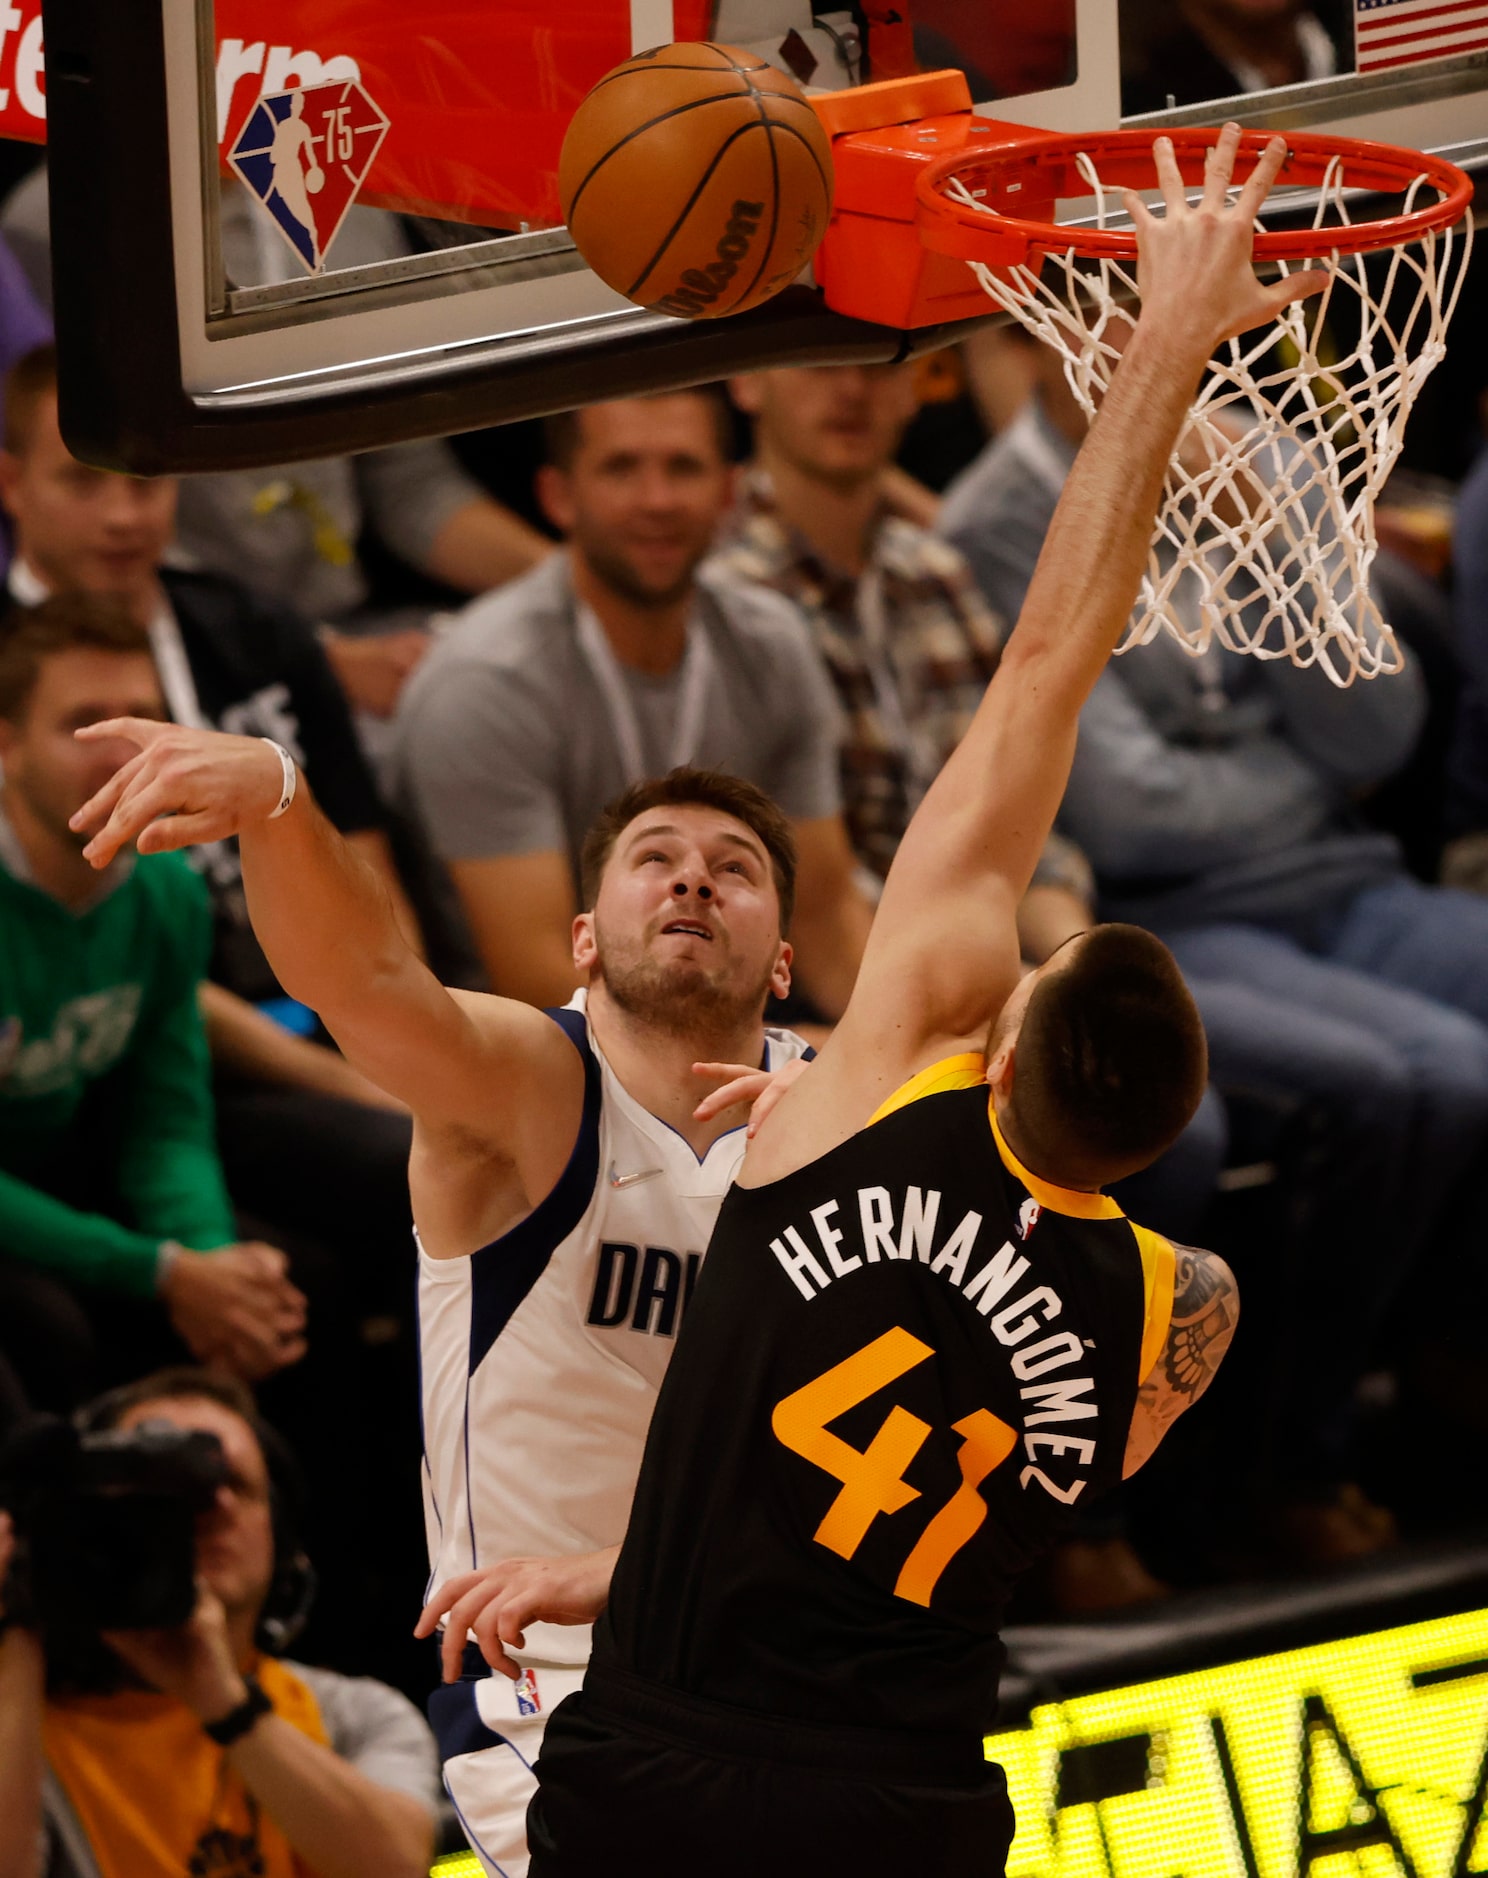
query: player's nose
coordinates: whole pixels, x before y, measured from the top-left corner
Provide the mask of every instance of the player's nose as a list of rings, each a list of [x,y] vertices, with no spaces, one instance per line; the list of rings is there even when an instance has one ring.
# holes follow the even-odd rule
[[[709,901],[713,896],[713,889],[705,879],[688,880],[685,876],[680,876],[674,881],[672,890],[675,898],[680,899],[687,897],[689,893],[695,893],[700,900]]]

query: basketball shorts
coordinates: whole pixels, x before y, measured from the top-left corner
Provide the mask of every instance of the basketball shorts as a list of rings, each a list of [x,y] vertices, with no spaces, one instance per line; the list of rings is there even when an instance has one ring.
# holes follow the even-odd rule
[[[579,1689],[584,1677],[584,1666],[530,1666],[519,1683],[491,1671],[474,1645],[466,1647],[462,1681],[437,1688],[428,1699],[429,1719],[440,1748],[444,1783],[468,1840],[490,1878],[525,1878],[529,1869],[525,1816],[536,1786],[534,1768],[548,1721],[559,1702]]]
[[[546,1732],[538,1769],[539,1789],[528,1814],[532,1878],[759,1878],[762,1872],[791,1872],[806,1878],[907,1878],[1000,1878],[1015,1826],[1002,1769],[985,1760],[980,1739],[813,1727],[698,1700],[592,1664],[583,1691],[567,1699]]]

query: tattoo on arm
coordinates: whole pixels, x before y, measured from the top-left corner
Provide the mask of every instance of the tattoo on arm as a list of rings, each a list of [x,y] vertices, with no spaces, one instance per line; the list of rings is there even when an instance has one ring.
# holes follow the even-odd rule
[[[1215,1255],[1177,1245],[1173,1303],[1168,1337],[1162,1353],[1140,1388],[1127,1451],[1127,1473],[1147,1459],[1174,1421],[1204,1393],[1216,1372],[1234,1334],[1238,1319],[1238,1291],[1228,1267]]]
[[[1169,1337],[1159,1365],[1168,1389],[1184,1399],[1179,1407],[1187,1407],[1207,1386],[1230,1339],[1239,1313],[1234,1309],[1235,1285],[1226,1267],[1211,1255],[1176,1246],[1175,1288]]]

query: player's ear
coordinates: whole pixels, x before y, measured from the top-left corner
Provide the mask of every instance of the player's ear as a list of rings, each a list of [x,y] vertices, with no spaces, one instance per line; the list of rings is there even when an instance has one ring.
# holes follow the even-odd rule
[[[1014,1078],[1016,1051],[1016,1037],[1010,1037],[999,1043],[988,1062],[986,1079],[995,1096],[1006,1100],[1011,1094]]]
[[[585,974],[590,973],[598,960],[598,948],[594,930],[594,916],[591,910],[575,916],[572,931],[572,956],[576,969]]]
[[[791,966],[793,959],[793,949],[789,943],[782,940],[769,981],[771,993],[778,998],[785,998],[789,993],[791,986]]]

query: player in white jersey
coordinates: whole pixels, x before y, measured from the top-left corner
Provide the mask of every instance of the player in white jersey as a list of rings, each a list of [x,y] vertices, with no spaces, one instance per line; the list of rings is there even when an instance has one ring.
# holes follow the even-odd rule
[[[519,1680],[491,1675],[480,1653],[506,1661],[485,1584],[512,1581],[502,1562],[531,1554],[544,1608],[560,1610],[623,1535],[652,1405],[720,1202],[743,1155],[745,1097],[805,1048],[797,1037],[764,1029],[766,995],[788,990],[794,854],[789,825],[762,792],[733,778],[689,770],[629,790],[590,833],[573,957],[589,988],[560,1013],[441,986],[401,935],[384,889],[320,813],[277,745],[130,718],[78,733],[130,737],[141,751],[74,819],[99,867],[133,839],[147,853],[238,835],[253,926],[285,991],[317,1011],[352,1063],[414,1111],[410,1187],[418,1235],[426,1499],[435,1591],[419,1628],[427,1634],[448,1613],[444,1660],[465,1674],[430,1698],[450,1792],[487,1871],[510,1878],[526,1872],[525,1814],[545,1716],[581,1681],[588,1633],[535,1624],[518,1653]],[[506,1638],[519,1626],[508,1594],[500,1609]]]
[[[739,1121],[702,1152],[628,1092],[590,1031],[584,991],[555,1016],[585,1061],[584,1112],[568,1167],[547,1198],[511,1231],[466,1259],[420,1257],[419,1304],[426,1508],[434,1593],[420,1626],[425,1635],[448,1616],[448,1653],[484,1615],[487,1569],[520,1555],[582,1576],[586,1556],[614,1546],[624,1534],[653,1404],[724,1195],[744,1156],[745,1128]],[[432,1696],[429,1711],[444,1752],[445,1781],[472,1842],[492,1872],[525,1872],[525,1813],[536,1784],[531,1773],[548,1713],[581,1684],[590,1644],[589,1626],[526,1625],[518,1681],[490,1673],[477,1644],[465,1646],[465,1677]],[[763,1068],[776,1071],[805,1048],[793,1032],[765,1031]]]

